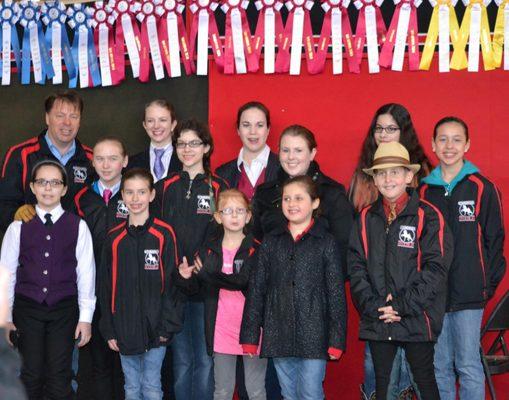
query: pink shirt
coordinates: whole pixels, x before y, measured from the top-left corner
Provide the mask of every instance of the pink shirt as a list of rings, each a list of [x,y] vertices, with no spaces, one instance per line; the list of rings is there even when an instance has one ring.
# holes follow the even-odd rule
[[[236,355],[244,355],[242,347],[239,343],[239,338],[245,298],[241,291],[234,291],[220,288],[219,295],[214,337],[214,352]],[[223,247],[223,261],[222,272],[226,274],[233,274],[233,260],[238,249],[227,249]]]

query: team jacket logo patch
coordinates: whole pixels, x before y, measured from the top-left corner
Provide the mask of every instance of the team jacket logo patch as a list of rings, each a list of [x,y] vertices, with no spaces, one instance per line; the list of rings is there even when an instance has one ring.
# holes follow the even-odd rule
[[[85,167],[73,166],[73,170],[74,180],[75,183],[83,183],[86,181],[87,177],[87,168]]]
[[[398,247],[410,248],[414,248],[415,242],[416,232],[416,228],[412,226],[407,226],[402,225],[400,228],[399,234]]]
[[[460,222],[468,222],[475,221],[476,217],[475,216],[475,203],[474,199],[469,201],[459,201],[458,203],[459,219]]]
[[[144,250],[145,258],[145,262],[144,269],[147,270],[158,270],[159,268],[159,250],[154,250],[150,249],[148,250]]]
[[[198,195],[197,198],[198,198],[197,209],[197,214],[211,214],[210,203],[210,196],[208,195]]]
[[[127,207],[123,201],[122,200],[118,200],[116,218],[121,218],[126,219],[128,216],[129,212]]]

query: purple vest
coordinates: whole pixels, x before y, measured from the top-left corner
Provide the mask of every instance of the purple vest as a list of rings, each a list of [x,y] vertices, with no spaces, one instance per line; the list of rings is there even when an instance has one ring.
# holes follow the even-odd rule
[[[19,263],[16,280],[15,293],[22,295],[42,304],[44,302],[51,307],[66,298],[77,295],[77,278],[76,269],[77,265],[76,252],[80,219],[75,215],[65,211],[62,216],[50,227],[45,226],[39,217],[37,216],[27,223],[23,223],[21,227]]]

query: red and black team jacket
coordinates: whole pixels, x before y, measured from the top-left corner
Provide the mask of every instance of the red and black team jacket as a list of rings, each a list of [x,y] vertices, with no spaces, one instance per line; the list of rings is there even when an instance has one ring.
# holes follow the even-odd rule
[[[102,197],[93,189],[92,185],[83,187],[75,196],[74,201],[74,212],[85,220],[92,234],[96,266],[98,267],[102,264],[101,258],[108,231],[128,219],[129,212],[121,197],[120,190],[112,197],[107,205]],[[96,285],[96,292],[98,293],[98,285]],[[98,279],[100,275],[96,275]]]
[[[199,273],[187,280],[179,276],[177,280],[177,285],[183,289],[187,294],[192,295],[200,291],[203,296],[205,304],[205,330],[207,351],[212,357],[214,346],[214,341],[215,327],[220,289],[224,289],[234,291],[242,291],[245,296],[246,293],[251,269],[256,263],[256,250],[259,244],[251,235],[246,236],[242,242],[233,260],[233,274],[226,274],[222,272],[223,262],[223,254],[222,249],[223,233],[220,236],[213,239],[203,246],[199,253],[200,258],[203,262],[203,266]]]
[[[438,209],[426,201],[420,201],[416,191],[410,190],[410,197],[406,206],[389,227],[381,198],[362,210],[355,223],[351,234],[348,255],[348,265],[350,277],[352,298],[361,318],[359,339],[378,341],[393,340],[407,342],[417,342],[436,341],[441,329],[445,310],[447,277],[452,255],[452,238],[443,217]],[[385,306],[388,293],[393,295],[392,305],[402,318],[400,322],[386,324],[378,318],[380,314],[378,308]]]
[[[180,257],[186,256],[187,260],[191,263],[195,254],[205,242],[212,227],[212,214],[216,204],[219,192],[227,188],[226,182],[216,175],[198,174],[192,181],[186,171],[180,171],[157,183],[157,194],[156,203],[158,210],[158,217],[169,224],[175,229]]]
[[[105,340],[116,339],[121,353],[125,355],[139,354],[156,347],[169,344],[173,335],[181,330],[181,321],[177,310],[178,306],[173,277],[177,262],[177,256],[175,235],[171,226],[151,216],[144,225],[135,227],[123,223],[109,231],[106,241],[100,269],[100,306],[101,310],[100,329]],[[168,338],[167,342],[160,342],[160,337]]]
[[[494,184],[478,172],[467,176],[457,184],[450,195],[446,196],[444,186],[424,184],[419,188],[420,196],[434,204],[442,213],[453,234],[454,242],[454,256],[449,274],[447,311],[453,311],[468,309],[479,309],[484,307],[487,300],[492,297],[505,272],[506,262],[503,254],[504,240],[504,231],[502,207],[500,194]]]
[[[35,197],[29,187],[32,169],[34,165],[43,160],[48,159],[57,160],[50,151],[45,138],[46,130],[38,136],[9,148],[2,163],[0,186],[0,228],[5,230],[12,221],[16,210],[24,204],[35,204]],[[74,197],[79,190],[89,182],[93,172],[91,165],[92,155],[92,149],[82,144],[76,139],[76,152],[65,166],[68,176],[68,187],[67,192],[62,201],[63,208],[72,211]]]

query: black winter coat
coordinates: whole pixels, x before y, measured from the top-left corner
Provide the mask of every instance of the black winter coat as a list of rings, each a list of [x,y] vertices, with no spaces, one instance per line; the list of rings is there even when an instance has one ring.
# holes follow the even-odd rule
[[[241,174],[237,165],[237,158],[219,166],[216,170],[216,173],[226,181],[231,188],[237,188]],[[277,175],[280,168],[279,160],[277,155],[271,152],[270,152],[267,165],[265,172],[265,182],[268,182],[277,179]]]
[[[296,242],[287,229],[276,230],[266,236],[258,252],[258,261],[251,273],[243,317],[240,340],[241,344],[258,345],[260,337],[260,328],[263,328],[261,351],[261,357],[296,357],[318,359],[328,359],[328,349],[332,348],[344,351],[347,321],[343,279],[339,253],[335,240],[326,230],[322,222],[318,219]]]
[[[449,274],[447,311],[453,311],[468,309],[479,309],[484,307],[488,299],[492,297],[506,270],[506,261],[503,253],[505,236],[501,198],[497,189],[494,184],[482,175],[476,173],[467,176],[459,182],[449,196],[445,196],[445,190],[443,186],[423,184],[420,188],[421,198],[427,199],[442,212],[448,225],[452,231],[454,242],[454,257]]]
[[[346,254],[354,215],[352,207],[347,198],[344,186],[323,174],[316,162],[312,162],[306,174],[314,180],[318,187],[320,200],[320,218],[326,221],[327,229],[335,238],[339,249],[344,276],[346,277]],[[270,182],[266,182],[258,187],[252,202],[253,212],[253,233],[255,238],[261,241],[266,233],[286,227],[287,222],[281,210],[282,186],[289,177],[281,167],[277,179]]]
[[[105,340],[116,339],[121,354],[126,355],[141,354],[152,348],[169,344],[174,334],[181,330],[181,325],[173,276],[177,260],[175,237],[171,226],[151,216],[143,226],[128,226],[125,222],[109,231],[104,250],[103,263],[100,269],[100,306],[101,310],[100,329]],[[160,337],[168,338],[166,342],[160,342]]]
[[[254,240],[252,236],[246,236],[243,241],[234,258],[233,265],[234,265],[233,274],[226,274],[222,272],[223,262],[222,245],[223,235],[216,240],[212,240],[200,250],[199,254],[204,266],[197,275],[193,275],[188,281],[180,277],[177,281],[177,285],[182,288],[190,295],[194,294],[201,291],[205,304],[205,330],[207,350],[209,355],[213,356],[215,327],[220,289],[224,289],[234,291],[242,291],[245,296],[247,290],[250,272],[253,266],[256,262],[256,249],[259,243]]]
[[[350,241],[348,260],[352,298],[361,318],[359,339],[377,341],[394,340],[406,342],[421,342],[436,341],[441,329],[445,311],[447,276],[452,256],[452,238],[441,213],[427,202],[421,202],[416,192],[412,190],[408,203],[388,228],[381,198],[362,210],[354,225]],[[393,295],[392,305],[402,318],[400,322],[386,324],[378,318],[380,314],[378,308],[385,306],[388,293]]]

